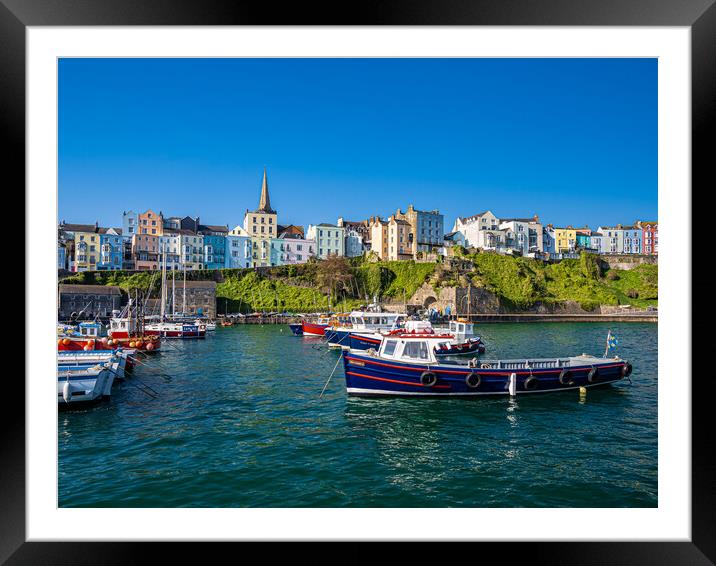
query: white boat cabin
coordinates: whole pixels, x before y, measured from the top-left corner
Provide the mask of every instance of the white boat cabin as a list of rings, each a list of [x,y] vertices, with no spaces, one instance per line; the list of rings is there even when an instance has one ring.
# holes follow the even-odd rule
[[[123,333],[132,334],[136,332],[137,328],[137,323],[136,319],[130,318],[112,318],[110,321],[110,334],[117,334],[122,335]]]
[[[375,312],[353,311],[350,315],[350,320],[353,330],[364,331],[392,330],[398,328],[405,319],[406,315],[398,313],[380,312]]]
[[[468,322],[463,320],[450,320],[449,323],[449,333],[465,336],[474,334],[473,323]]]
[[[96,322],[81,322],[78,326],[79,333],[81,337],[86,338],[96,338],[100,337],[101,333],[102,325]]]
[[[385,337],[381,344],[377,355],[382,358],[397,360],[410,363],[410,362],[422,364],[439,363],[435,355],[435,348],[443,344],[449,344],[450,337],[442,335],[437,335],[434,337],[411,337],[407,335],[392,337]]]

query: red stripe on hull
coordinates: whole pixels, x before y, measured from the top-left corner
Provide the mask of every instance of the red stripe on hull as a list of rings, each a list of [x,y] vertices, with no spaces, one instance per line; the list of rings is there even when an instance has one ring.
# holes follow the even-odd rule
[[[366,375],[355,372],[347,371],[347,374],[373,380],[388,382],[405,385],[420,387],[429,387],[419,383],[403,381]],[[435,385],[428,388],[435,389],[451,389],[450,385]]]
[[[302,330],[304,334],[314,335],[319,336],[323,336],[328,325],[324,325],[302,322]]]

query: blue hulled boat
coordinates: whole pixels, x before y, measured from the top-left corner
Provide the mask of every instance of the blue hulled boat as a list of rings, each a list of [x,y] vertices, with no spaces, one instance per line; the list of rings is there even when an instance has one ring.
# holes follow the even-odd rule
[[[353,345],[352,334],[370,336],[382,331],[386,332],[400,328],[407,316],[399,313],[360,311],[352,311],[349,316],[347,324],[331,326],[326,329],[325,334],[329,347],[339,347],[346,350],[354,347],[359,349],[360,345]],[[375,342],[371,342],[371,339],[363,340],[356,338],[356,344],[365,344],[364,349],[375,346]]]
[[[585,355],[560,358],[495,360],[478,362],[477,357],[466,364],[444,362],[435,356],[435,349],[445,339],[438,336],[433,338],[406,334],[395,334],[384,338],[378,351],[351,350],[344,354],[344,366],[347,394],[357,396],[451,396],[512,395],[527,393],[550,392],[609,384],[630,376],[632,369],[631,363],[619,358],[601,358]]]
[[[300,336],[304,335],[303,334],[303,324],[301,323],[291,323],[288,325],[293,335]]]

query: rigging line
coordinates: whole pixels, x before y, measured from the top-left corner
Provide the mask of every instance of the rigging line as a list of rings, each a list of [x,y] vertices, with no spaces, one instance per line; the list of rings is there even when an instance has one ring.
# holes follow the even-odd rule
[[[341,352],[341,354],[338,359],[334,367],[319,396],[321,399],[331,379],[337,368],[339,363],[343,358],[343,352]]]

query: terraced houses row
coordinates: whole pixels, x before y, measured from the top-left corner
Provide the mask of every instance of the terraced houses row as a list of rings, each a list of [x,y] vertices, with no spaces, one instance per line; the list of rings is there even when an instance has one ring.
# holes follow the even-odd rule
[[[123,211],[121,227],[107,228],[97,225],[60,223],[58,229],[58,268],[76,272],[98,270],[156,270],[166,263],[168,270],[186,270],[258,267],[306,263],[312,257],[323,259],[332,255],[355,257],[373,251],[382,260],[414,259],[450,254],[450,247],[457,246],[546,258],[572,257],[584,250],[600,253],[658,255],[658,223],[638,221],[629,226],[599,227],[596,232],[588,228],[556,227],[551,224],[543,225],[537,216],[529,218],[498,218],[490,211],[457,219],[450,233],[444,234],[444,217],[438,210],[420,211],[409,205],[404,213],[400,209],[386,219],[376,216],[358,222],[339,218],[335,224],[325,223],[311,224],[305,232],[302,226],[278,224],[278,212],[271,207],[266,170],[264,170],[258,209],[245,211],[242,225],[203,225],[198,217],[165,217],[161,211]]]
[[[631,225],[601,226],[595,231],[588,227],[576,228],[572,226],[558,227],[551,224],[543,225],[537,215],[531,218],[498,218],[490,210],[468,217],[458,217],[453,227],[453,231],[445,236],[446,241],[453,245],[507,253],[517,252],[521,255],[556,259],[576,256],[582,250],[602,254],[623,254],[658,255],[658,223],[638,220]]]

